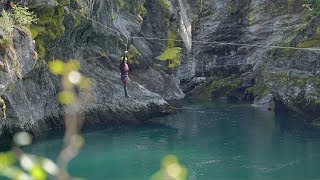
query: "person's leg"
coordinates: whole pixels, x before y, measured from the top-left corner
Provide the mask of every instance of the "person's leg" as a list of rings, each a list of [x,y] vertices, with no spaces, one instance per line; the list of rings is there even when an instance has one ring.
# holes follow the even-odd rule
[[[127,91],[126,86],[127,88],[127,84],[125,83],[124,82],[124,87],[125,97],[128,97]]]

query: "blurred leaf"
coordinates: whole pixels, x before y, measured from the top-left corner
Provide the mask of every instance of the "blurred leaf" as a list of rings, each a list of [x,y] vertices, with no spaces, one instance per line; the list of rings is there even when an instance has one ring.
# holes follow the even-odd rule
[[[75,59],[71,59],[70,61],[66,63],[66,72],[77,71],[80,69],[80,65],[79,61]]]
[[[42,166],[45,171],[52,175],[56,175],[59,171],[59,169],[57,165],[51,160],[47,158],[43,158],[42,161]]]
[[[34,165],[35,164],[32,159],[30,155],[24,154],[22,154],[20,158],[20,163],[21,167],[25,170],[30,171],[30,170]]]
[[[54,74],[58,75],[62,75],[64,73],[64,69],[65,63],[60,60],[56,60],[49,62],[49,70]]]
[[[34,165],[30,170],[30,175],[36,180],[45,180],[46,178],[46,174],[45,172],[40,165]]]
[[[78,85],[79,88],[82,89],[89,89],[91,86],[91,80],[89,78],[83,77],[80,79],[80,83]]]
[[[68,91],[64,91],[60,93],[59,92],[59,96],[58,99],[60,103],[66,105],[70,104],[75,101],[76,97],[75,93]]]
[[[177,163],[178,161],[177,157],[173,155],[168,155],[164,157],[162,161],[162,165],[165,169],[166,168],[170,165],[174,163]]]
[[[9,167],[4,168],[0,170],[0,175],[7,177],[11,179],[20,180],[30,180],[33,178],[31,177],[22,170],[20,168],[14,167],[9,166]]]
[[[153,175],[152,174],[151,180],[185,180],[187,176],[187,170],[183,165],[179,164],[177,157],[173,155],[167,155],[164,159],[163,157],[162,165],[161,169]]]
[[[0,153],[0,170],[1,170],[6,167],[12,165],[16,160],[14,154],[10,151],[11,152]]]

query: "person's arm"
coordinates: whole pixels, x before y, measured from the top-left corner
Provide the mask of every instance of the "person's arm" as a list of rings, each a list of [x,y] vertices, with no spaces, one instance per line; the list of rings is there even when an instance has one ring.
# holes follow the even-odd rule
[[[126,72],[130,71],[129,70],[128,64],[126,63],[125,62],[124,71]]]

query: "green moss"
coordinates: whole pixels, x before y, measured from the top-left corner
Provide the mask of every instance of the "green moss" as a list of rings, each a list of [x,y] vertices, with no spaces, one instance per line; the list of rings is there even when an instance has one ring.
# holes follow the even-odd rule
[[[270,74],[267,80],[277,82],[282,82],[286,84],[290,84],[300,86],[306,86],[307,83],[312,84],[316,87],[320,89],[320,77],[306,76],[299,76],[293,75],[289,73],[281,72],[283,73],[274,73]]]
[[[144,6],[145,0],[141,1],[143,2],[138,3],[135,9],[136,12],[141,19],[143,19],[147,13],[147,11],[145,7]]]
[[[0,55],[1,55],[5,54],[6,50],[6,48],[7,48],[12,45],[12,40],[11,39],[1,38],[0,39]]]
[[[120,9],[122,10],[124,8],[125,4],[124,0],[117,0],[117,2],[119,6]]]
[[[0,105],[2,113],[3,119],[6,119],[7,115],[6,114],[6,105],[4,100],[1,96],[0,98]]]
[[[35,39],[37,37],[38,33],[37,29],[31,28],[30,28],[32,39]]]
[[[37,24],[33,24],[30,28],[31,28],[31,32],[37,32],[37,36],[35,38],[37,51],[39,55],[39,58],[44,58],[46,50],[49,47],[50,43],[58,38],[63,33],[65,29],[63,25],[64,13],[64,7],[62,6],[50,7],[43,6],[42,6],[32,9],[38,18]]]
[[[318,15],[319,15],[320,11],[320,1],[318,0],[306,0],[302,1],[304,2],[305,9],[305,13],[304,18],[305,16],[305,21],[309,21],[311,20]]]
[[[247,18],[248,20],[248,25],[250,26],[254,24],[255,16],[255,14],[254,13],[250,13]]]
[[[69,5],[70,4],[70,0],[57,0],[58,4],[64,6]]]
[[[36,42],[36,47],[38,55],[39,58],[42,59],[45,57],[46,49],[45,50],[43,39],[41,39],[39,38]]]
[[[168,39],[164,52],[159,56],[157,58],[164,61],[169,61],[168,67],[170,68],[174,68],[180,65],[180,60],[181,56],[182,48],[176,46],[177,34],[177,32],[169,31],[168,34]]]
[[[238,88],[241,84],[241,79],[237,77],[230,77],[224,78],[216,77],[211,83],[209,89],[210,94],[214,97],[231,96],[235,96],[237,97],[241,95],[239,91],[237,91],[237,86]]]
[[[231,3],[230,7],[229,5],[229,10],[230,14],[238,14],[240,10],[240,7],[235,3]]]
[[[22,77],[21,72],[19,67],[19,63],[17,59],[17,57],[18,56],[14,55],[13,60],[13,65],[14,71],[16,75],[17,79],[22,79]]]
[[[160,5],[163,9],[168,10],[170,9],[170,2],[169,4],[168,0],[158,0],[158,1]]]
[[[178,35],[177,32],[175,32],[169,31],[168,33],[167,40],[168,38],[167,44],[167,48],[172,48],[176,45],[176,41],[178,38],[177,39]]]
[[[183,50],[179,47],[172,47],[174,48],[169,48],[165,49],[165,51],[157,58],[164,61],[169,60],[169,64],[168,67],[171,68],[178,67],[176,66],[180,65],[181,50]]]
[[[270,92],[266,86],[264,84],[260,83],[258,84],[253,85],[255,86],[250,87],[245,90],[246,94],[251,94],[255,97],[259,97],[257,98],[259,99],[265,96]]]
[[[320,34],[320,26],[316,29],[316,32],[319,36]]]
[[[128,55],[128,62],[131,64],[140,64],[141,62],[142,56],[139,52],[135,46],[131,45],[130,44]]]
[[[316,47],[320,46],[320,39],[312,39],[310,40],[306,40],[298,44],[297,47],[302,48],[312,47]]]

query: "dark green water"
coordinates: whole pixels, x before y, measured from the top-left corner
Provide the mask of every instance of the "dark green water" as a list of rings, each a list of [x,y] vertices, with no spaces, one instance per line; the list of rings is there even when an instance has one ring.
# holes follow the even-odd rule
[[[284,115],[275,116],[273,112],[265,111],[243,104],[233,104],[202,102],[187,102],[182,110],[176,115],[154,119],[153,122],[138,126],[125,126],[100,130],[84,133],[86,144],[79,156],[70,163],[69,169],[72,175],[88,179],[99,180],[107,179],[114,180],[121,179],[136,180],[147,179],[159,169],[162,158],[169,153],[177,156],[182,164],[186,166],[189,174],[188,179],[194,180],[227,179],[320,179],[320,130],[314,129],[292,121]],[[26,148],[27,152],[49,157],[55,159],[61,146],[61,139],[54,137],[43,141],[37,141],[31,146]]]

